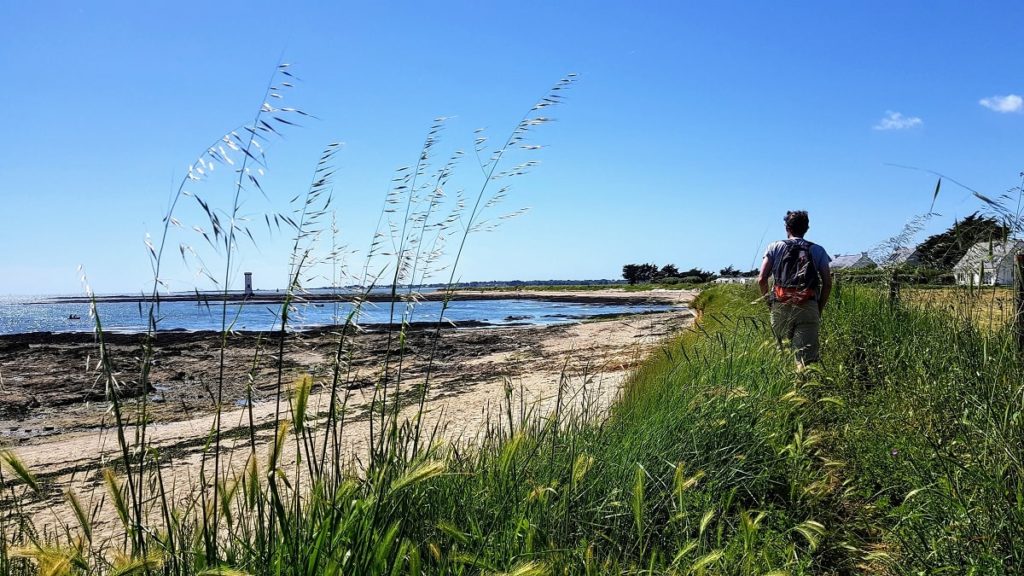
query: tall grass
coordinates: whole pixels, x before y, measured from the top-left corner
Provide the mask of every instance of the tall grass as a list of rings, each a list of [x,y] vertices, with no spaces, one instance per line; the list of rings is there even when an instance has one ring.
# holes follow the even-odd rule
[[[964,573],[1016,573],[1024,569],[1024,556],[1017,544],[1024,535],[1024,427],[1024,373],[1010,324],[1000,324],[994,329],[975,322],[977,309],[955,306],[955,300],[943,304],[915,299],[895,309],[879,294],[863,289],[846,291],[837,318],[827,324],[832,365],[827,377],[846,407],[826,419],[834,452],[851,470],[851,498],[858,503],[865,529],[874,524],[890,528],[878,534],[879,548],[893,551],[895,565]]]

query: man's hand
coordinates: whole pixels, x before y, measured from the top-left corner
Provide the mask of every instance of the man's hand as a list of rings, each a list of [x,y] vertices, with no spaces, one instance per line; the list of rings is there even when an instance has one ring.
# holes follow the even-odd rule
[[[770,267],[770,262],[766,254],[763,259],[758,278],[758,285],[761,293],[765,298],[766,303],[770,306],[771,304],[770,300],[767,296],[769,289],[768,278],[771,272]]]
[[[819,316],[821,316],[830,296],[833,285],[833,281],[830,268],[826,268],[823,270],[819,271],[822,283],[821,290],[818,301],[819,309]]]

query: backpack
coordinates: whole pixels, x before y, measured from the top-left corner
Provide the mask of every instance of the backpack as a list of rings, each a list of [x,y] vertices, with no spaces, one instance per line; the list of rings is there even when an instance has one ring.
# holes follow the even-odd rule
[[[819,284],[818,272],[811,254],[812,243],[800,238],[792,238],[784,241],[784,246],[777,256],[777,260],[773,264],[773,274],[775,282],[773,294],[776,301],[787,303],[795,303],[799,304],[815,297]]]

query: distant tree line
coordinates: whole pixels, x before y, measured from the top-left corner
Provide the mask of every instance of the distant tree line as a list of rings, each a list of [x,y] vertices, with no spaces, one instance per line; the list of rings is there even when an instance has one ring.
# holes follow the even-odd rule
[[[749,277],[756,277],[760,274],[757,268],[747,271],[741,271],[735,268],[731,265],[719,270],[719,276],[728,278]]]
[[[628,284],[649,283],[666,276],[661,274],[661,268],[654,264],[648,263],[644,264],[627,264],[623,266],[622,275]],[[667,265],[663,268],[667,268],[670,266],[675,269],[674,265]]]
[[[660,267],[652,263],[627,264],[622,267],[622,277],[630,284],[657,283],[673,284],[678,283],[701,283],[710,281],[717,277],[713,272],[704,270],[696,267],[686,270],[680,271],[675,264],[667,264]],[[730,266],[720,271],[722,276],[746,276],[751,274],[758,275],[756,270],[744,273]]]

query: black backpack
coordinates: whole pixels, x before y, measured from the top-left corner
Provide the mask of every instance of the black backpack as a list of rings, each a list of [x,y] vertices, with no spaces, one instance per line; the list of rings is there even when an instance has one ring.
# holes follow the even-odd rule
[[[773,274],[775,282],[775,286],[799,291],[807,289],[818,290],[819,278],[811,252],[812,243],[801,238],[792,238],[784,241],[784,246],[779,255],[777,261],[773,263]]]

